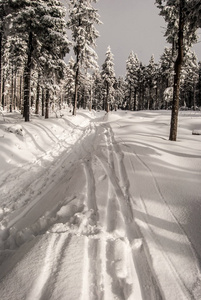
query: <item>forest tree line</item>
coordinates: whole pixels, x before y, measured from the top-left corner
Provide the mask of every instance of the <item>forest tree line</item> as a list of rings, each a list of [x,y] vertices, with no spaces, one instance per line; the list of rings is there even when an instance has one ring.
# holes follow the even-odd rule
[[[119,108],[131,110],[156,109],[164,109],[171,108],[172,102],[175,71],[174,67],[178,52],[178,39],[176,27],[176,22],[172,22],[173,14],[168,14],[168,8],[178,8],[178,14],[174,15],[175,21],[179,19],[178,15],[181,11],[181,7],[186,4],[184,0],[168,1],[164,4],[159,0],[157,5],[168,24],[167,29],[169,33],[168,40],[171,46],[164,49],[159,62],[156,63],[152,54],[148,65],[144,65],[134,52],[129,53],[125,63],[126,73],[124,78],[115,76],[113,52],[108,46],[103,64],[99,67],[97,61],[97,56],[95,49],[96,40],[99,35],[95,25],[101,24],[99,13],[92,4],[96,0],[69,0],[67,10],[59,0],[2,0],[0,4],[0,91],[1,107],[11,112],[17,109],[22,111],[25,121],[29,121],[30,109],[35,113],[49,118],[49,109],[55,110],[60,108],[64,105],[72,106],[73,114],[76,114],[76,109],[80,107],[92,109],[103,109],[107,111]],[[195,15],[191,16],[196,24],[188,38],[189,43],[186,44],[182,63],[179,87],[180,91],[179,106],[187,109],[198,109],[201,105],[201,63],[197,61],[195,54],[190,49],[191,43],[196,42],[195,31],[201,25],[196,23],[200,16],[201,4],[196,0],[192,0],[192,9],[199,15],[195,21]],[[66,63],[65,58],[72,47],[75,55]],[[71,32],[71,41],[68,40],[67,29]]]

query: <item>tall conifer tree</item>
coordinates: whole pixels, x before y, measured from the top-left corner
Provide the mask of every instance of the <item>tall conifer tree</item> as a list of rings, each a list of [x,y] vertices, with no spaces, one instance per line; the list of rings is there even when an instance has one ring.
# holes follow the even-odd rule
[[[178,119],[179,105],[179,93],[180,85],[181,71],[184,59],[184,54],[188,49],[196,40],[196,31],[201,25],[201,4],[200,0],[191,0],[193,1],[185,0],[156,0],[156,4],[160,11],[160,15],[162,15],[167,23],[167,29],[165,34],[168,42],[170,42],[173,46],[173,53],[177,52],[176,53],[176,57],[174,65],[174,73],[173,96],[173,100],[171,122],[170,132],[169,139],[176,142],[177,136]]]
[[[114,67],[114,61],[110,46],[107,48],[105,61],[102,66],[102,70],[101,75],[102,77],[105,90],[105,100],[104,107],[107,113],[108,112],[109,112],[112,102],[114,95],[115,74]]]
[[[16,30],[11,34],[17,35],[22,42],[26,44],[24,52],[25,57],[24,76],[24,113],[25,121],[29,121],[29,113],[30,91],[31,77],[32,71],[37,65],[37,68],[41,69],[43,76],[50,77],[53,73],[56,78],[61,77],[64,64],[63,59],[65,55],[69,50],[69,43],[66,36],[66,25],[64,17],[65,17],[64,9],[60,1],[56,0],[17,0],[19,1],[11,0],[10,1],[13,12],[13,28]]]
[[[98,0],[70,0],[69,7],[69,15],[68,28],[72,31],[73,48],[75,55],[75,90],[74,94],[73,115],[76,115],[77,102],[78,94],[79,78],[82,67],[85,71],[88,68],[92,69],[96,69],[98,67],[97,62],[97,55],[94,49],[96,45],[96,39],[98,38],[99,34],[94,25],[96,24],[100,24],[99,16],[96,9],[93,7],[92,2],[96,3]]]

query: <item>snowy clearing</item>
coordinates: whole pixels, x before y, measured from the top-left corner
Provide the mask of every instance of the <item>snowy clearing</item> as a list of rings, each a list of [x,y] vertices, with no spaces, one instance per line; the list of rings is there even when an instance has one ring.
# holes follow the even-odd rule
[[[18,112],[0,114],[0,300],[67,300],[110,300],[114,299],[125,300],[197,300],[201,299],[201,183],[201,129],[201,112],[180,111],[177,143],[168,141],[170,117],[170,111],[144,111],[136,112],[118,111],[109,113],[79,110],[75,118],[65,111],[62,118],[52,118],[45,120],[33,115],[30,123],[25,123]]]

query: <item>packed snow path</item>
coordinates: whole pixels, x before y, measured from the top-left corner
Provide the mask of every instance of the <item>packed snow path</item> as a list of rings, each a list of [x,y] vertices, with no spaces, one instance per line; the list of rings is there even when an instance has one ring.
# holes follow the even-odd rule
[[[155,112],[136,114],[120,112],[95,119],[89,114],[84,114],[89,120],[86,126],[75,125],[69,121],[72,136],[78,130],[77,140],[60,155],[54,158],[49,166],[44,163],[47,154],[42,155],[37,161],[36,165],[42,166],[38,173],[30,163],[25,166],[25,173],[18,168],[13,173],[4,174],[2,190],[8,177],[21,184],[21,189],[11,186],[15,189],[8,195],[7,189],[3,194],[4,212],[2,216],[2,250],[1,259],[5,260],[0,267],[0,299],[5,300],[35,300],[78,300],[110,300],[114,299],[127,300],[194,300],[201,300],[201,285],[200,266],[201,240],[200,236],[201,220],[200,215],[201,209],[200,188],[201,170],[200,136],[189,136],[190,141],[173,144],[164,137],[168,128],[168,115],[161,116]],[[10,208],[6,203],[11,197],[17,206],[14,210],[10,200]],[[33,178],[26,179],[31,173]],[[190,149],[190,142],[193,146],[193,150]],[[18,197],[24,200],[19,201]],[[53,149],[51,154],[57,149]]]

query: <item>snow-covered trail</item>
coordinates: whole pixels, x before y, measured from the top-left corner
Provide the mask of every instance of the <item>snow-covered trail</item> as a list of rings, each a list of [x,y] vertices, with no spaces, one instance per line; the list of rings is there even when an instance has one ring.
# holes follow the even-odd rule
[[[23,205],[3,215],[5,228],[2,234],[2,256],[5,260],[0,267],[0,299],[5,300],[29,299],[44,300],[48,299],[57,300],[69,299],[108,300],[116,299],[156,300],[166,299],[177,300],[197,300],[201,298],[201,281],[199,261],[199,241],[191,232],[195,224],[186,224],[187,185],[183,192],[175,187],[174,194],[175,200],[173,206],[172,195],[168,185],[179,176],[181,180],[185,180],[186,172],[182,154],[186,153],[184,147],[177,144],[172,154],[172,147],[164,135],[164,127],[168,125],[155,114],[144,118],[144,129],[139,129],[143,116],[133,119],[132,113],[125,119],[122,114],[111,114],[101,119],[91,119],[87,126],[80,128],[81,132],[77,140],[68,150],[52,160],[51,168],[46,169],[33,179],[30,184],[24,186],[21,194],[16,190],[15,197],[32,197],[32,201],[23,201]],[[199,146],[196,140],[189,166],[193,187],[198,196],[196,204],[200,205],[199,198],[200,187],[198,183],[201,169],[195,161],[199,162],[200,158]],[[152,121],[160,123],[160,127],[154,138],[151,129]],[[179,208],[180,192],[185,205],[184,209]],[[174,161],[176,155],[181,156],[178,165]],[[183,167],[183,179],[180,171]],[[23,174],[19,172],[19,178]],[[162,165],[165,160],[169,161]]]

